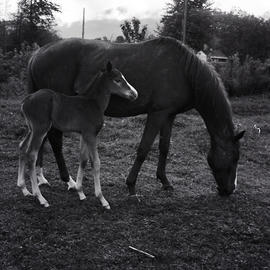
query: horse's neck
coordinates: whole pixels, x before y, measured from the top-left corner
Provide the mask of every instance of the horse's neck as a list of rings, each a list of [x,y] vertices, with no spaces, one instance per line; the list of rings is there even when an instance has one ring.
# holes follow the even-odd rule
[[[226,98],[222,92],[222,96],[218,96],[218,98],[214,99],[210,96],[206,98],[203,103],[197,106],[197,109],[203,118],[211,138],[211,142],[219,145],[233,137],[234,131],[231,110],[230,105]]]

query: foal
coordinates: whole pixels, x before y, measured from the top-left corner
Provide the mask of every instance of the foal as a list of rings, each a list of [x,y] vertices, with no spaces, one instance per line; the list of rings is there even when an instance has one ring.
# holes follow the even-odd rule
[[[115,94],[129,100],[135,100],[138,96],[137,92],[125,79],[120,71],[112,67],[112,63],[108,62],[105,70],[98,73],[84,95],[78,96],[67,96],[53,91],[49,89],[42,89],[26,97],[23,103],[21,109],[28,126],[28,133],[20,144],[19,148],[20,149],[18,179],[17,184],[21,189],[25,196],[30,195],[36,196],[42,206],[48,207],[49,203],[42,195],[38,185],[35,165],[36,163],[37,155],[43,140],[52,126],[64,132],[73,132],[80,133],[81,137],[80,148],[80,160],[75,187],[78,193],[80,200],[84,200],[86,197],[82,189],[82,183],[84,172],[88,159],[90,159],[93,167],[93,171],[95,187],[95,194],[106,209],[110,209],[110,206],[102,194],[100,182],[100,162],[96,142],[96,137],[103,125],[104,119],[104,112],[108,105],[111,94]],[[32,194],[27,189],[25,183],[25,166],[27,163],[29,167],[32,189]]]

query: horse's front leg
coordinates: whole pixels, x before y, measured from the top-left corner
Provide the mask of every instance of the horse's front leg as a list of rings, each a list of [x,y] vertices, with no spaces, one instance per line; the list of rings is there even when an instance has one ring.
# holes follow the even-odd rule
[[[168,117],[168,118],[165,122],[160,131],[159,150],[159,158],[157,170],[157,174],[156,172],[157,177],[161,182],[165,190],[172,190],[173,188],[167,178],[166,173],[166,163],[170,145],[170,141],[172,128],[174,119],[175,119],[175,115],[172,115]]]
[[[62,150],[63,140],[62,141],[63,135],[61,131],[54,128],[51,128],[49,132],[48,133],[48,138],[53,150],[56,160],[59,170],[61,179],[68,184],[68,189],[73,188],[71,189],[76,188],[76,186],[75,182],[69,174],[64,158]]]
[[[126,183],[128,187],[130,196],[131,195],[135,195],[136,194],[135,189],[136,182],[138,174],[143,163],[147,155],[150,150],[152,145],[155,138],[165,121],[168,117],[168,113],[165,111],[160,111],[158,112],[154,112],[148,115],[145,127],[141,141],[137,151],[137,155],[135,161],[131,170],[127,178]]]

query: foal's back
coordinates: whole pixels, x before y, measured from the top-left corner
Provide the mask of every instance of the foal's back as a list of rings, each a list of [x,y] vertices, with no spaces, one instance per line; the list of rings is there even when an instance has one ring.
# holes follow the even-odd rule
[[[98,132],[102,126],[103,120],[103,114],[95,101],[95,100],[87,98],[83,96],[67,96],[61,93],[57,93],[50,89],[40,89],[40,90],[30,95],[24,100],[22,108],[23,112],[28,120],[30,121],[31,126],[34,126],[46,129],[52,126],[64,132],[77,132],[81,133],[90,129],[94,132]]]

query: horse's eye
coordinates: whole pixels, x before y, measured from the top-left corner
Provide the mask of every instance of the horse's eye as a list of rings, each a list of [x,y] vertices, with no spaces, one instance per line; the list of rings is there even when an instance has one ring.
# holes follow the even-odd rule
[[[113,80],[117,83],[120,83],[122,81],[119,79],[115,79]]]

